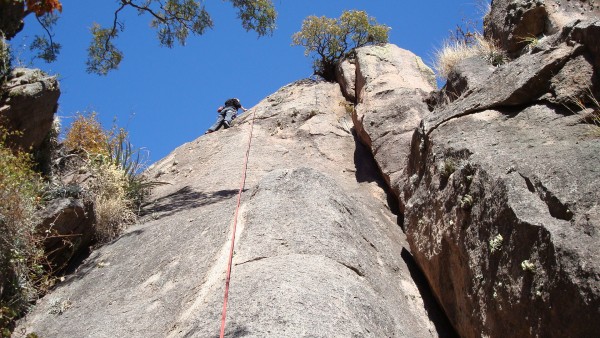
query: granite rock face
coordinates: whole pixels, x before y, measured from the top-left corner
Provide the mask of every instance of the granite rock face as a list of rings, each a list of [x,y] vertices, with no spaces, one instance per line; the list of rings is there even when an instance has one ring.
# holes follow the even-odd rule
[[[33,332],[45,337],[81,336],[96,337],[141,336],[181,337],[209,337],[218,335],[232,224],[244,155],[246,151],[252,114],[256,113],[246,181],[238,223],[227,322],[227,336],[263,337],[338,336],[384,337],[415,337],[452,336],[452,331],[427,291],[407,249],[405,237],[388,205],[387,194],[368,150],[356,142],[351,130],[351,117],[343,106],[346,101],[337,84],[301,81],[282,88],[236,120],[233,128],[213,133],[181,146],[151,168],[148,174],[170,184],[156,188],[144,222],[129,229],[122,237],[94,252],[74,274],[38,303],[16,330],[17,334]]]
[[[457,93],[447,104],[430,105],[431,112],[424,109],[421,96],[409,95],[400,73],[380,57],[378,62],[368,61],[369,52],[357,53],[357,105],[354,121],[360,140],[370,148],[387,183],[398,199],[403,216],[403,226],[418,264],[459,335],[466,337],[495,336],[595,336],[600,334],[600,244],[599,192],[600,144],[597,138],[599,126],[589,123],[589,114],[599,114],[593,98],[598,98],[598,25],[596,21],[575,20],[558,28],[540,44],[507,63],[495,68],[475,60],[464,60],[444,89]],[[546,10],[540,0],[529,4],[520,27],[521,32],[535,35],[539,27],[532,18]],[[411,111],[418,111],[411,125],[404,122]],[[360,76],[363,69],[375,69],[374,76]],[[491,13],[496,13],[500,2],[495,2]],[[396,137],[401,131],[411,137]],[[520,6],[520,1],[513,1],[510,6]],[[582,110],[575,102],[588,106]],[[507,41],[515,40],[514,31]]]
[[[229,308],[227,336],[271,336],[414,337],[447,336],[480,337],[528,336],[591,337],[600,336],[600,129],[589,118],[599,113],[593,101],[599,97],[599,23],[593,19],[596,6],[569,21],[572,6],[584,1],[554,1],[567,9],[548,6],[549,1],[494,1],[486,23],[486,36],[497,37],[516,59],[494,68],[475,60],[465,60],[445,89],[452,87],[456,95],[445,104],[428,106],[426,102],[436,87],[432,72],[413,54],[392,45],[363,47],[337,68],[339,84],[303,80],[282,88],[235,121],[234,127],[205,136],[179,147],[147,172],[158,180],[171,183],[157,188],[144,221],[112,243],[93,253],[74,275],[38,303],[34,311],[21,322],[16,336],[34,331],[41,336],[125,336],[208,337],[217,335],[238,182],[253,115],[255,119],[248,171],[238,222]],[[536,47],[525,49],[517,40],[521,34],[547,34]],[[447,317],[437,310],[438,302]]]
[[[432,70],[423,63],[420,58],[409,51],[400,48],[394,45],[389,45],[363,47],[356,50],[356,106],[352,117],[357,134],[362,142],[370,148],[384,178],[397,196],[406,182],[400,175],[408,159],[411,138],[414,130],[419,124],[422,118],[429,112],[425,99],[430,91],[436,88],[435,79]]]
[[[573,21],[542,44],[512,61],[491,70],[470,62],[475,69],[457,71],[478,76],[465,77],[458,96],[448,104],[436,106],[431,113],[420,108],[422,120],[409,141],[393,140],[387,146],[375,145],[384,129],[389,134],[405,128],[401,122],[392,122],[388,129],[383,128],[393,117],[404,116],[406,108],[389,106],[385,111],[387,115],[371,114],[373,120],[367,124],[360,117],[354,121],[361,138],[371,149],[393,193],[397,194],[404,217],[403,226],[418,264],[425,274],[437,298],[459,334],[466,337],[495,336],[595,336],[600,333],[600,283],[599,192],[600,144],[590,131],[599,129],[581,116],[596,110],[592,98],[598,95],[597,45],[587,43],[596,39],[597,23],[588,21]],[[408,103],[396,84],[390,99]],[[576,115],[575,100],[589,107]],[[382,85],[377,83],[378,99],[387,97],[380,92]],[[384,76],[375,76],[371,80],[376,83]],[[368,85],[358,85],[361,76],[357,76],[357,89]],[[358,73],[362,61],[357,57]],[[411,108],[423,106],[411,102]],[[356,111],[361,112],[360,100]]]
[[[458,332],[464,337],[493,336],[509,332],[511,336],[593,336],[600,331],[596,318],[600,317],[599,218],[600,185],[598,181],[600,158],[598,140],[587,136],[590,127],[566,109],[546,104],[534,104],[520,109],[505,107],[480,111],[452,119],[436,128],[415,136],[412,157],[410,197],[407,203],[404,224],[413,253]]]
[[[8,80],[0,89],[0,114],[1,122],[10,130],[23,132],[21,136],[13,137],[8,141],[15,146],[28,151],[31,147],[34,151],[39,148],[51,129],[55,113],[57,109],[60,92],[59,85],[56,77],[47,75],[38,69],[15,68],[12,72]]]

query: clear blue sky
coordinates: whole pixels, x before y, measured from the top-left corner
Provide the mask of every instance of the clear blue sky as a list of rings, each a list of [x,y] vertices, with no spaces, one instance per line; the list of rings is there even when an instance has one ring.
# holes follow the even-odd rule
[[[150,163],[159,160],[178,146],[199,137],[216,120],[216,108],[229,97],[238,97],[247,109],[284,85],[311,75],[311,59],[305,57],[303,47],[290,47],[292,34],[300,29],[302,20],[309,15],[338,17],[343,10],[355,9],[364,10],[380,22],[391,27],[390,42],[418,54],[430,65],[434,51],[463,18],[480,18],[477,0],[446,0],[412,1],[390,0],[273,0],[278,12],[277,29],[271,37],[258,38],[255,32],[245,32],[229,2],[217,0],[206,1],[205,4],[216,26],[202,36],[189,38],[186,46],[178,46],[172,49],[159,47],[154,30],[149,27],[149,16],[140,16],[132,9],[125,11],[122,17],[126,27],[116,43],[125,55],[119,69],[104,77],[85,73],[86,48],[91,38],[89,28],[95,21],[107,27],[112,21],[118,1],[63,0],[63,12],[55,30],[55,40],[63,46],[57,62],[49,65],[38,61],[33,64],[50,73],[58,73],[62,90],[58,114],[67,126],[77,111],[97,111],[104,126],[109,127],[116,116],[119,125],[128,128],[134,146],[147,148],[150,152]],[[11,41],[15,53],[26,64],[30,63],[26,45],[34,34],[39,34],[39,26],[33,18],[28,18],[24,30]]]

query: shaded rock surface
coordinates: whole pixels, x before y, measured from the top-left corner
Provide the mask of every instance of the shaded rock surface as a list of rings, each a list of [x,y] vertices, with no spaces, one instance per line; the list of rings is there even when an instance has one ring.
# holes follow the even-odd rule
[[[40,301],[15,332],[34,332],[43,337],[85,336],[93,337],[148,336],[173,337],[210,337],[218,335],[231,227],[252,111],[256,114],[246,185],[239,219],[229,302],[227,336],[266,337],[337,336],[386,337],[414,337],[447,336],[453,334],[423,286],[414,282],[416,275],[404,236],[388,206],[387,195],[367,149],[356,143],[351,131],[351,120],[342,103],[346,102],[337,84],[303,81],[285,87],[268,97],[236,121],[234,128],[210,134],[183,145],[152,167],[149,173],[159,180],[171,183],[156,189],[145,222],[129,229],[123,236],[92,254],[79,269],[54,291]]]
[[[22,20],[25,14],[25,7],[22,2],[6,1],[0,1],[0,31],[4,33],[6,38],[9,39],[13,38],[17,33],[21,31],[24,25],[23,20]]]
[[[60,198],[51,201],[47,207],[41,212],[39,216],[42,221],[38,227],[41,229],[47,229],[48,238],[45,240],[44,245],[46,252],[50,253],[48,257],[50,263],[53,271],[63,270],[74,256],[83,252],[91,242],[94,231],[94,227],[95,220],[92,202],[85,203],[82,199],[68,198]]]
[[[38,149],[50,131],[55,113],[57,109],[57,104],[60,93],[59,85],[56,77],[47,75],[41,71],[36,69],[17,68],[12,71],[8,81],[0,89],[1,96],[0,101],[0,123],[4,123],[9,130],[22,131],[23,135],[13,137],[9,140],[12,144],[25,150]]]
[[[509,53],[518,53],[531,43],[532,39],[537,39],[557,33],[564,27],[575,20],[600,20],[600,5],[597,1],[572,0],[494,0],[490,11],[486,16],[484,24],[486,37],[498,41],[501,47]]]
[[[513,336],[593,336],[600,332],[597,319],[600,315],[599,223],[598,212],[600,197],[598,180],[600,161],[598,140],[586,136],[589,126],[581,122],[579,116],[565,116],[565,110],[552,106],[539,104],[519,109],[486,110],[451,120],[425,135],[414,145],[413,182],[407,203],[404,226],[416,258],[459,333],[464,337],[495,336],[501,332]]]

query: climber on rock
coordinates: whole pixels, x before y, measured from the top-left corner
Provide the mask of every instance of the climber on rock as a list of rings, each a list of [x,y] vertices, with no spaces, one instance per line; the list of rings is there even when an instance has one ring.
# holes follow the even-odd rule
[[[204,133],[206,134],[211,133],[217,130],[222,126],[226,129],[229,128],[234,118],[236,118],[238,109],[242,109],[245,113],[248,110],[242,106],[239,99],[233,98],[226,101],[224,106],[218,108],[218,116],[217,121]]]

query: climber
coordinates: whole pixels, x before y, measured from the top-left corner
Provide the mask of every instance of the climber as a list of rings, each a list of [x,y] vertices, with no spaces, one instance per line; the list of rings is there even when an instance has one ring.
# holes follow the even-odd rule
[[[223,107],[219,107],[218,112],[218,116],[217,121],[204,133],[206,134],[211,133],[217,130],[222,126],[226,129],[229,128],[234,118],[236,118],[238,109],[242,109],[245,113],[248,110],[242,106],[239,99],[233,98],[226,101]]]

